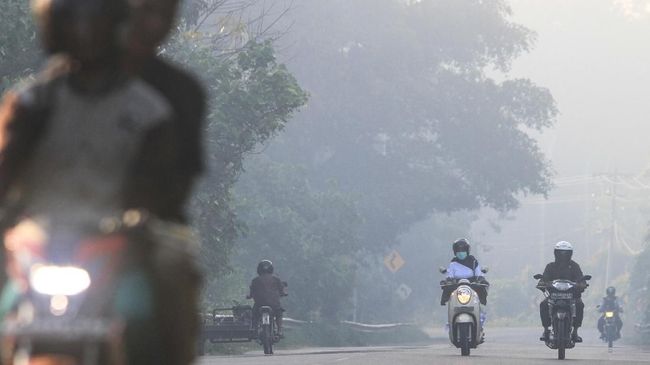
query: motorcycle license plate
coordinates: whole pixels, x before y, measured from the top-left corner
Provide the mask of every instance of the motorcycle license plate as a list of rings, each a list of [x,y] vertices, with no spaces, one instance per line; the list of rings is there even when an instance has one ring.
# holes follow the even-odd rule
[[[21,338],[40,339],[56,339],[65,341],[82,340],[102,340],[108,338],[113,327],[111,322],[107,320],[95,319],[78,319],[74,321],[63,321],[46,319],[37,321],[26,325],[17,323],[6,323],[2,328],[2,334]]]
[[[560,292],[552,292],[554,293],[550,293],[550,298],[556,300],[564,300],[573,299],[573,295],[572,293]]]
[[[264,314],[262,317],[262,324],[266,325],[270,324],[270,316],[268,314]]]

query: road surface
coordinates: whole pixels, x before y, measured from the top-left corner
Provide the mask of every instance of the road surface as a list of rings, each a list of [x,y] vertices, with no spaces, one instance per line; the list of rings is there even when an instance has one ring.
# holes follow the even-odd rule
[[[439,337],[434,339],[430,345],[356,348],[324,348],[293,350],[278,350],[274,356],[264,356],[261,352],[237,356],[205,356],[196,365],[252,365],[256,364],[273,365],[302,365],[306,364],[323,365],[380,365],[459,364],[548,364],[557,363],[557,351],[549,349],[541,342],[536,340],[542,332],[537,329],[494,329],[487,333],[487,342],[476,349],[472,349],[471,357],[461,357],[459,350],[446,343]],[[613,351],[609,353],[606,345],[598,341],[595,331],[583,334],[585,342],[568,351],[564,362],[574,364],[650,364],[650,351],[631,346],[615,344]]]

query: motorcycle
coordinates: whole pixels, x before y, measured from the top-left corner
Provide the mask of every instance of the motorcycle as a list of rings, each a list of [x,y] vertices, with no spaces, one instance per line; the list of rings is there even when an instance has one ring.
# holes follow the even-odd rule
[[[452,344],[461,349],[461,356],[469,356],[471,349],[476,349],[484,340],[483,322],[482,318],[483,314],[477,290],[487,290],[489,286],[487,283],[475,282],[471,282],[467,279],[448,279],[440,282],[443,293],[446,291],[452,291],[449,299],[447,303],[448,310],[449,338]],[[441,266],[440,271],[443,275],[447,273],[447,269]],[[488,269],[483,267],[482,272],[487,273]]]
[[[257,328],[257,338],[259,342],[263,347],[264,354],[268,355],[273,354],[273,345],[279,341],[280,337],[277,332],[277,328],[275,322],[272,308],[268,306],[262,306],[259,310],[259,315],[260,319]]]
[[[7,255],[6,269],[10,278],[3,292],[3,304],[12,303],[2,308],[4,321],[1,331],[1,363],[9,365],[18,365],[35,363],[89,365],[116,365],[124,363],[125,355],[123,344],[126,323],[118,313],[120,298],[130,300],[139,294],[129,293],[129,298],[119,294],[125,271],[131,266],[134,255],[127,241],[127,231],[130,235],[143,224],[142,212],[128,211],[121,217],[103,219],[98,225],[81,231],[59,227],[52,228],[30,219],[24,219],[6,233],[4,239]]]
[[[254,329],[255,337],[260,345],[262,345],[263,349],[265,355],[273,355],[273,346],[280,341],[281,336],[279,334],[276,322],[276,316],[273,310],[270,306],[261,306],[258,310],[256,323],[254,323]],[[281,296],[284,297],[288,295],[287,289],[289,285],[285,282],[281,282],[283,286]],[[249,296],[248,299],[252,299]]]
[[[601,337],[602,340],[607,343],[610,350],[613,348],[613,341],[620,339],[619,333],[620,329],[618,327],[617,318],[619,313],[623,311],[619,308],[614,308],[609,306],[605,307],[598,305],[597,308],[602,313],[600,317],[599,321],[602,321],[603,327],[603,331]]]
[[[569,280],[558,279],[547,283],[540,281],[544,277],[540,274],[533,275],[533,278],[539,281],[536,287],[543,292],[548,301],[549,314],[552,320],[552,328],[550,336],[543,339],[548,348],[557,349],[558,353],[558,359],[565,359],[565,354],[566,350],[575,347],[575,343],[572,338],[573,326],[573,320],[576,315],[576,304],[579,287],[577,283]],[[582,278],[583,282],[591,279],[591,275],[587,275]]]

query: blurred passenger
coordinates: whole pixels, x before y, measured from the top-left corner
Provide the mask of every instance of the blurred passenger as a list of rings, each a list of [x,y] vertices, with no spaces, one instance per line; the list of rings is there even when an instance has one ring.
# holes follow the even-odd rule
[[[152,217],[150,242],[139,246],[143,251],[143,270],[150,281],[153,299],[144,292],[137,293],[162,305],[134,301],[157,309],[146,319],[148,326],[133,327],[131,339],[142,340],[155,337],[163,342],[145,358],[132,358],[129,363],[190,364],[194,356],[194,339],[199,326],[196,317],[200,277],[194,258],[195,240],[189,232],[184,207],[196,176],[202,171],[202,156],[200,152],[200,123],[204,110],[204,94],[193,78],[155,58],[155,48],[170,29],[177,2],[164,0],[35,0],[34,8],[45,49],[52,57],[48,67],[27,87],[9,92],[0,107],[0,199],[2,230],[11,227],[22,216],[44,215],[58,221],[82,223],[108,214],[133,208],[148,211]]]

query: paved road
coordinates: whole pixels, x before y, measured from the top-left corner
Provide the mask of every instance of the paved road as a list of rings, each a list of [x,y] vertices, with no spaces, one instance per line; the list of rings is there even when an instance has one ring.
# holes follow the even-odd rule
[[[274,356],[265,356],[257,353],[240,356],[214,356],[202,358],[198,365],[219,365],[223,364],[244,365],[264,364],[269,365],[301,365],[305,364],[324,365],[328,364],[341,365],[380,365],[459,364],[551,364],[557,362],[557,352],[546,348],[543,343],[535,340],[539,335],[538,329],[495,329],[488,332],[488,341],[477,349],[473,349],[470,357],[461,357],[459,350],[439,341],[431,345],[418,346],[356,348],[327,348],[277,351]],[[650,364],[650,351],[645,351],[631,346],[621,345],[614,348],[613,352],[609,353],[605,345],[597,340],[595,333],[585,333],[585,343],[567,351],[567,362],[573,364]]]

